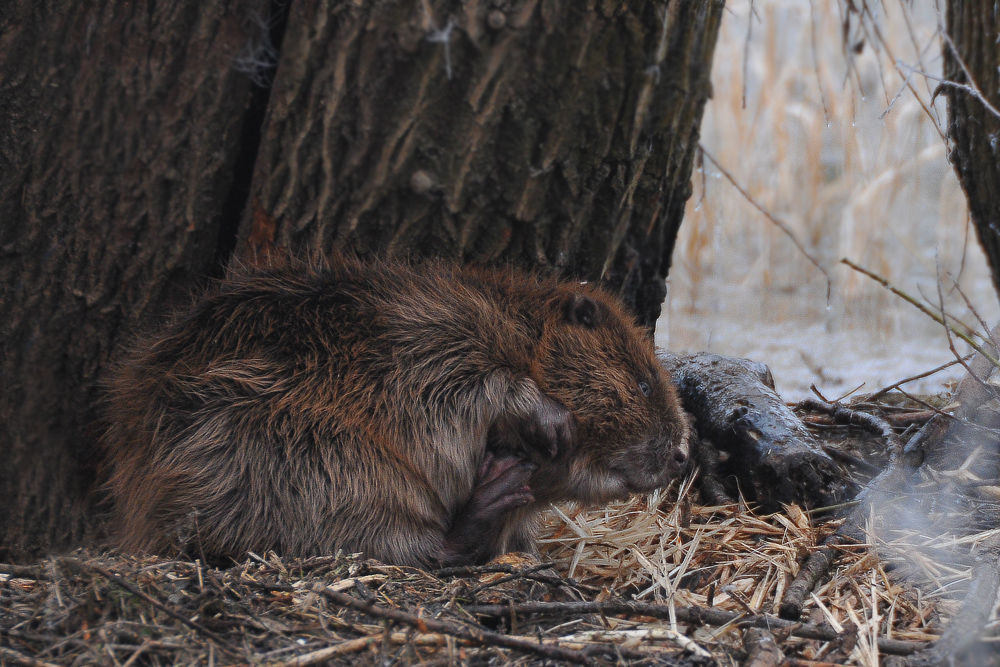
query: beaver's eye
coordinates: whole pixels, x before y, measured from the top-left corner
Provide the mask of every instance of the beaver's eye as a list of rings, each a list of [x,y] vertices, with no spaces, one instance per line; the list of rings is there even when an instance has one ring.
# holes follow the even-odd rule
[[[651,387],[647,382],[641,381],[639,383],[639,388],[645,397],[650,397],[651,393]]]

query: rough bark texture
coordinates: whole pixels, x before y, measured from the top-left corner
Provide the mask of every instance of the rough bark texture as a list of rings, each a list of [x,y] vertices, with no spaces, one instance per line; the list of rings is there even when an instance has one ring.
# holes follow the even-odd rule
[[[251,87],[247,77],[235,71],[231,63],[247,40],[242,26],[255,4],[234,0],[165,3],[151,0],[19,0],[0,13],[0,371],[0,559],[78,544],[97,524],[92,506],[94,383],[122,333],[143,314],[160,311],[174,284],[190,288],[191,277],[204,275],[214,256],[222,202],[229,188],[241,121]]]
[[[290,18],[266,125],[262,113],[268,96],[252,96],[250,79],[233,67],[268,15],[268,0],[12,0],[0,12],[0,421],[0,560],[79,544],[101,528],[93,498],[96,383],[106,362],[140,320],[162,316],[170,299],[183,295],[228,258],[244,208],[241,252],[250,258],[278,244],[303,253],[332,247],[442,255],[468,261],[512,261],[608,282],[623,289],[650,325],[658,314],[670,257],[686,197],[723,2],[527,0],[270,1]]]
[[[949,137],[952,143],[950,158],[968,199],[969,209],[981,244],[989,260],[995,288],[1000,294],[1000,114],[1000,72],[997,67],[1000,62],[1000,11],[993,0],[949,0],[947,6],[948,40],[944,42],[945,76],[951,81],[975,88],[992,108],[967,90],[949,86],[942,87],[947,96],[949,112]]]
[[[252,190],[252,203],[241,227],[239,253],[253,261],[277,246],[299,252],[336,247],[450,257],[466,261],[505,261],[605,282],[622,292],[650,327],[658,316],[674,241],[690,191],[690,176],[703,106],[710,93],[711,57],[723,8],[723,2],[493,0],[398,0],[362,3],[314,0],[293,3]]]

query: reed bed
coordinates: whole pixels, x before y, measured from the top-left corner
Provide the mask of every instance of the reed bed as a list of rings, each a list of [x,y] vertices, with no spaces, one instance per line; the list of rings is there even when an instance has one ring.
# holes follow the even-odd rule
[[[829,395],[840,395],[867,381],[865,392],[949,360],[950,354],[942,329],[868,279],[838,263],[846,257],[938,307],[937,285],[940,280],[945,309],[961,319],[971,319],[968,305],[953,285],[956,281],[989,322],[1000,316],[985,260],[969,222],[964,196],[946,157],[946,109],[942,96],[932,97],[936,82],[920,74],[941,75],[938,3],[891,0],[881,2],[734,0],[728,3],[712,65],[714,94],[705,110],[700,139],[709,156],[698,166],[669,276],[668,302],[658,326],[658,343],[679,352],[711,351],[761,360],[773,369],[782,395],[795,401],[806,396],[814,382]],[[829,301],[826,279],[795,245],[728,181],[725,171],[761,206],[788,227],[808,253],[828,272],[833,284]],[[928,394],[959,374],[954,369],[915,387]]]

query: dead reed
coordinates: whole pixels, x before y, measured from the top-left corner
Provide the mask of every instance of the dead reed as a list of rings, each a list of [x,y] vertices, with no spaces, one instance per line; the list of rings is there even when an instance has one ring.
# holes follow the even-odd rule
[[[845,257],[887,278],[909,292],[936,301],[936,283],[941,277],[947,310],[964,319],[969,312],[950,282],[953,277],[990,320],[999,315],[985,262],[967,218],[964,197],[948,162],[942,134],[947,115],[942,97],[931,101],[935,85],[918,72],[941,73],[940,41],[935,3],[758,0],[738,0],[728,3],[712,66],[714,95],[707,106],[701,130],[703,146],[749,195],[789,228],[806,250],[826,268],[833,280],[832,299],[826,301],[826,280],[780,229],[767,220],[707,158],[699,165],[670,271],[668,306],[657,330],[659,343],[676,351],[710,351],[757,359],[770,365],[786,398],[804,398],[812,381],[835,396],[867,380],[867,391],[950,360],[942,331],[881,288],[837,263]],[[943,381],[940,375],[918,389],[931,392]]]

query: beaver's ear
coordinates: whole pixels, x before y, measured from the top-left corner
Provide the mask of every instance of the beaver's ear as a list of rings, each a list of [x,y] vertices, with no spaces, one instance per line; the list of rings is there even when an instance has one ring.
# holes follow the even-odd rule
[[[603,316],[600,304],[588,296],[581,294],[574,294],[566,300],[564,307],[564,315],[566,320],[571,323],[591,329],[595,329],[601,324]]]

